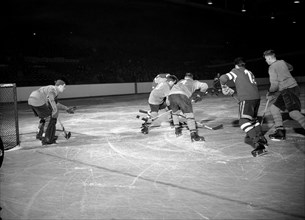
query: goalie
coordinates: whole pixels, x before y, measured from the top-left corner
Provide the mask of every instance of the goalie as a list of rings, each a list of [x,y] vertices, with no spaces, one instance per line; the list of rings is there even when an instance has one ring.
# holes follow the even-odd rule
[[[239,123],[240,127],[246,134],[246,138],[250,138],[253,144],[255,149],[251,152],[254,157],[262,154],[266,152],[266,147],[268,144],[266,139],[262,133],[262,129],[261,125],[257,119],[258,110],[260,105],[260,96],[255,78],[251,71],[245,68],[245,63],[241,57],[237,57],[234,61],[235,66],[230,72],[220,76],[220,81],[222,89],[223,94],[233,96],[234,90],[226,85],[228,81],[234,81],[235,85],[239,102]]]
[[[57,98],[59,94],[65,90],[66,83],[62,80],[58,79],[55,83],[55,85],[52,85],[41,87],[31,93],[28,99],[28,103],[34,113],[35,116],[40,118],[37,134],[35,138],[41,140],[42,145],[46,145],[56,143],[57,136],[55,136],[57,119],[58,118],[59,110],[66,110],[69,114],[73,114],[75,108],[70,108],[60,103],[58,103]]]

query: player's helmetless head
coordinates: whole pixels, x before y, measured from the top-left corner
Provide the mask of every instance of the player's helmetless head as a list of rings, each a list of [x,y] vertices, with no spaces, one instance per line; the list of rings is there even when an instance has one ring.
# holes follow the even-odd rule
[[[242,57],[238,57],[234,60],[234,64],[238,67],[245,67],[245,64],[246,66],[244,59]]]
[[[188,78],[193,79],[193,74],[191,73],[186,73],[185,76],[185,78]]]
[[[166,77],[167,82],[171,84],[169,85],[173,85],[178,82],[178,78],[174,75],[170,75]]]
[[[272,64],[275,60],[276,62],[276,56],[274,51],[272,50],[266,50],[263,54],[263,56],[268,65]]]
[[[65,86],[67,85],[64,84],[62,85],[57,86],[59,92],[63,92],[65,90]]]
[[[55,86],[56,86],[59,92],[63,92],[65,89],[66,83],[62,80],[60,79],[55,82]]]

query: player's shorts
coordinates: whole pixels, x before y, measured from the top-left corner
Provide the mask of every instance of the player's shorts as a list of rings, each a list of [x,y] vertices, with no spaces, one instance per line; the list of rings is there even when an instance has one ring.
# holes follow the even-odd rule
[[[171,108],[172,112],[176,112],[180,110],[184,113],[193,113],[193,110],[191,101],[186,95],[180,94],[172,94],[168,96],[168,97],[170,104],[170,110]]]
[[[280,109],[280,110],[285,111],[286,109],[290,112],[294,110],[302,111],[301,110],[301,103],[299,98],[300,94],[300,90],[298,86],[296,86],[296,87],[284,89],[285,90],[280,91],[280,95],[277,98],[273,104],[274,105]]]
[[[45,104],[41,106],[31,106],[32,109],[35,115],[36,116],[40,118],[46,118],[51,116],[52,114],[52,108]]]
[[[240,118],[246,118],[250,120],[252,120],[256,118],[258,113],[258,111],[260,104],[260,99],[257,99],[253,100],[245,100],[240,102],[239,105],[239,114]]]
[[[163,103],[159,105],[149,104],[151,112],[157,112],[162,109],[165,109],[167,107],[166,102],[163,102]]]

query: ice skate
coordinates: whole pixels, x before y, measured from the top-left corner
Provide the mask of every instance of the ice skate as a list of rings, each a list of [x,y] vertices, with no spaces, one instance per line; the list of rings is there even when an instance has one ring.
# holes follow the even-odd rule
[[[45,145],[58,144],[56,142],[57,138],[54,138],[59,136],[55,136],[52,140],[50,140],[47,138],[42,138],[41,143],[43,144],[41,145]]]
[[[174,128],[174,124],[173,120],[170,120],[169,123],[171,128]]]
[[[182,134],[182,128],[180,127],[175,127],[175,131],[176,137],[183,135]]]
[[[278,141],[285,140],[286,138],[286,130],[282,129],[277,129],[274,133],[269,135],[269,138],[274,141]]]
[[[148,134],[149,126],[151,124],[147,123],[143,123],[141,129],[141,133],[146,134]]]
[[[258,142],[256,145],[256,148],[252,151],[251,152],[251,153],[253,157],[260,156],[261,156],[267,153],[268,152],[263,144]]]
[[[205,138],[203,136],[199,136],[197,132],[191,132],[191,140],[192,142],[197,141],[205,141]]]

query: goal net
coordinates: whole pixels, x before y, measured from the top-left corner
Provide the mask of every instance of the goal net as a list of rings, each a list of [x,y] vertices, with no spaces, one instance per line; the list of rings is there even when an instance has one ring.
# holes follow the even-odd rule
[[[0,134],[4,147],[5,151],[12,148],[20,144],[19,137],[18,115],[17,102],[17,95],[16,84],[15,83],[11,84],[0,84]]]

